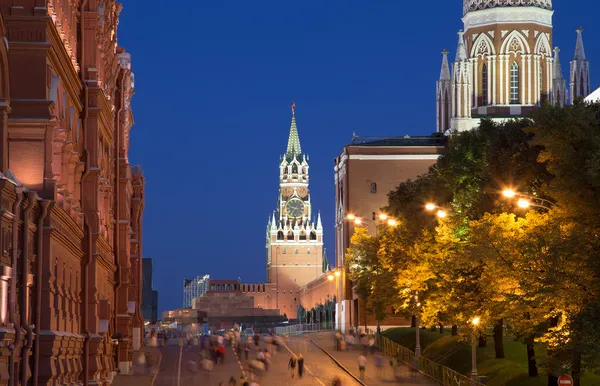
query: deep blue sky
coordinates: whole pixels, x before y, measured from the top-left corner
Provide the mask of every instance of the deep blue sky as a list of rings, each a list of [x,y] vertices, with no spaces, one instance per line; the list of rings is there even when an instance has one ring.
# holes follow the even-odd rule
[[[209,273],[215,278],[240,278],[247,282],[265,281],[265,236],[267,217],[275,208],[278,191],[278,161],[286,146],[291,116],[290,103],[295,100],[302,150],[310,155],[311,191],[314,208],[321,209],[330,261],[334,260],[334,199],[333,160],[355,131],[359,135],[427,135],[435,131],[435,82],[439,75],[442,48],[448,48],[453,59],[462,15],[462,0],[406,1],[393,0],[345,1],[245,1],[180,0],[170,5],[160,0],[125,0],[119,26],[119,44],[132,54],[132,66],[137,81],[133,103],[135,122],[131,137],[130,162],[142,164],[146,178],[143,253],[154,260],[154,287],[159,290],[159,311],[182,306],[182,278]],[[597,86],[600,72],[600,47],[593,40],[600,35],[600,26],[595,25],[600,8],[594,0],[555,0],[554,41],[561,49],[564,74],[568,77],[568,62],[573,56],[577,27],[583,24],[586,52],[592,67],[592,85]]]

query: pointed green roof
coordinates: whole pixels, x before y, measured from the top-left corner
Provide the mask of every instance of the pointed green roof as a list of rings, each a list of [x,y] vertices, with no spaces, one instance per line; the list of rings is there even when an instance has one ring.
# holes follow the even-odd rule
[[[289,136],[286,154],[286,157],[291,158],[295,155],[298,156],[302,155],[301,147],[299,137],[298,130],[296,125],[295,112],[295,104],[296,103],[292,102],[292,118]]]

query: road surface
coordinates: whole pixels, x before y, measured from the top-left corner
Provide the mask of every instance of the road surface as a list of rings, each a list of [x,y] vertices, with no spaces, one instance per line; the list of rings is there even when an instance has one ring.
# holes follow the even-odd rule
[[[286,345],[279,352],[272,356],[268,371],[257,381],[260,386],[330,386],[335,376],[340,377],[343,386],[354,386],[360,384],[342,370],[323,352],[305,340],[304,336],[290,338]],[[243,371],[248,373],[248,363],[243,356],[239,358],[231,349],[227,347],[224,364],[216,364],[208,380],[205,373],[201,369],[199,357],[199,350],[198,346],[186,347],[179,347],[177,340],[172,340],[168,346],[161,348],[162,360],[155,386],[218,386],[222,381],[225,386],[232,375],[238,382]],[[292,353],[304,355],[305,370],[301,380],[297,374],[293,379],[287,365]],[[195,361],[198,365],[198,371],[194,373],[188,369],[188,361]],[[249,356],[249,360],[256,358],[256,354],[253,349]],[[260,349],[264,348],[264,344],[261,340]]]

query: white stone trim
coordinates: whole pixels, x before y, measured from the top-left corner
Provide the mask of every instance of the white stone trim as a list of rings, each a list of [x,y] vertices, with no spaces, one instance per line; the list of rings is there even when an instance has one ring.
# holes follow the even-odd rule
[[[440,156],[440,154],[400,154],[378,155],[365,155],[353,154],[348,157],[352,160],[437,160]]]
[[[480,10],[467,13],[462,19],[464,24],[464,28],[465,32],[472,28],[504,23],[518,24],[533,23],[552,28],[552,18],[554,11],[535,7],[519,6],[521,7],[502,7]]]

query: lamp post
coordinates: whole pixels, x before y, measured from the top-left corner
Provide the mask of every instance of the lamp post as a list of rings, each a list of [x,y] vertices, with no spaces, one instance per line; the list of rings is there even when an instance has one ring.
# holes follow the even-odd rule
[[[364,223],[367,225],[372,225],[375,230],[375,237],[378,237],[379,225],[386,225],[390,227],[394,227],[398,225],[398,221],[392,218],[384,213],[380,213],[377,217],[380,223],[377,223],[375,219],[373,221],[371,220],[360,218],[353,214],[348,214],[346,218],[351,221],[353,221],[355,225],[359,226]],[[377,334],[381,333],[380,319],[376,311],[377,325]],[[379,263],[377,266],[376,273],[378,273]],[[367,327],[365,325],[365,330]]]
[[[415,357],[418,361],[421,355],[420,334],[420,308],[421,304],[418,300],[418,294],[417,296],[416,294],[415,299],[417,301],[416,306],[415,324],[416,328],[416,340],[415,353]]]
[[[472,336],[472,371],[471,375],[472,381],[473,386],[475,386],[478,381],[478,375],[476,357],[476,330],[478,326],[480,323],[480,318],[478,317],[474,317],[471,322],[473,326],[474,330]]]
[[[334,297],[335,303],[334,301],[335,307],[335,317],[336,321],[335,325],[336,329],[338,329],[337,322],[338,316],[337,307],[337,303],[339,288],[339,278],[341,274],[340,270],[338,268],[328,275],[328,280],[332,282],[335,278],[335,293]],[[333,309],[332,311],[332,320],[333,318]],[[333,327],[333,322],[332,325]]]
[[[530,207],[537,207],[549,210],[556,205],[554,202],[541,198],[528,195],[522,193],[509,188],[502,190],[502,194],[505,198],[512,199],[517,199],[517,205],[519,208],[526,209]]]

